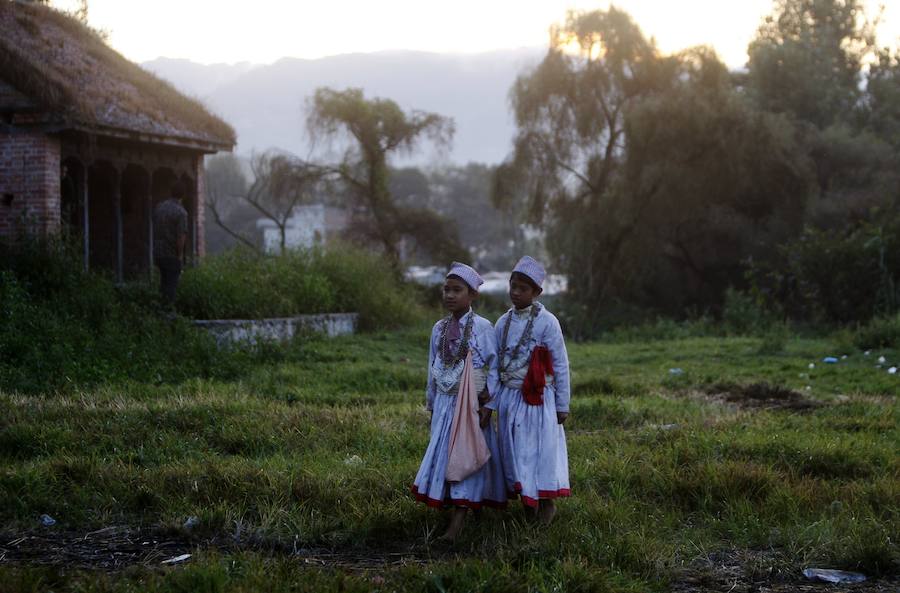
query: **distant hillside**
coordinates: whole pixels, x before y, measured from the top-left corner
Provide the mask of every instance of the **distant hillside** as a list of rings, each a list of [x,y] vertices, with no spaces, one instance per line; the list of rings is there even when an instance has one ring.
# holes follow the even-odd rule
[[[544,53],[542,48],[519,49],[467,55],[414,52],[386,52],[342,55],[312,60],[285,58],[270,65],[201,65],[184,60],[158,59],[143,65],[188,94],[198,97],[237,129],[239,153],[278,147],[303,155],[308,152],[304,126],[304,102],[318,86],[328,86],[338,89],[361,86],[368,96],[390,97],[404,107],[436,112],[454,118],[457,129],[449,159],[461,164],[468,162],[498,163],[508,154],[514,129],[508,101],[509,90],[518,75],[526,68],[536,65]],[[432,155],[425,153],[411,157],[413,162],[426,163]]]
[[[143,63],[143,67],[171,82],[181,91],[193,97],[206,98],[218,88],[234,81],[252,69],[260,66],[246,62],[235,64],[219,64],[203,65],[184,59],[158,58],[152,61]]]

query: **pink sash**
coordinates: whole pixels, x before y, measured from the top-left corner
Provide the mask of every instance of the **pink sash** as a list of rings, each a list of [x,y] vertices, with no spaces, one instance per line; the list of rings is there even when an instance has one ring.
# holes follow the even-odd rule
[[[485,465],[491,456],[479,422],[478,409],[478,399],[475,390],[472,356],[471,350],[467,355],[460,382],[460,386],[451,426],[448,463],[445,476],[446,481],[456,482],[461,481],[475,473]]]

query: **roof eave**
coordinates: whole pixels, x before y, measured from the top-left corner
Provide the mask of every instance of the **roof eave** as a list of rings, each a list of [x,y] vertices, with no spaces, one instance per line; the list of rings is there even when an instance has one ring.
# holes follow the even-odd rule
[[[156,134],[109,126],[75,123],[69,128],[87,133],[151,144],[156,144],[193,150],[207,154],[211,154],[219,152],[232,152],[235,143],[227,141],[204,140],[193,138]]]

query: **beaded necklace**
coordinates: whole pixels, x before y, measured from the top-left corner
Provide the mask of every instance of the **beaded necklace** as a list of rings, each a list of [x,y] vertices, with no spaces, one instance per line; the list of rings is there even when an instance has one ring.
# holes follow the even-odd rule
[[[530,341],[532,334],[535,320],[541,309],[540,304],[535,302],[530,306],[532,307],[527,324],[520,338],[504,364],[505,355],[508,351],[508,336],[512,318],[515,313],[514,309],[510,309],[508,318],[502,336],[499,361],[499,371],[506,372],[511,364],[517,359],[522,346]]]
[[[465,325],[462,337],[456,353],[450,353],[447,344],[447,336],[450,322],[452,319],[452,314],[443,320],[440,331],[439,338],[439,354],[441,361],[445,367],[454,367],[467,355],[469,347],[469,341],[472,331],[475,316],[473,311]]]

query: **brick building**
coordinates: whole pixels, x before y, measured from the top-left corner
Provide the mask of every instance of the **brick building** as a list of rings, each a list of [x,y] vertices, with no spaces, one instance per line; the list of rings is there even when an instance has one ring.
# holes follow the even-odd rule
[[[62,13],[35,3],[0,0],[0,241],[26,234],[46,235],[63,232],[77,238],[83,247],[84,267],[108,269],[120,280],[145,276],[152,266],[152,207],[166,197],[173,182],[180,179],[190,188],[188,209],[190,216],[190,258],[204,254],[204,203],[203,156],[234,147],[236,134],[229,125],[208,112],[203,106],[110,49],[96,33]]]

